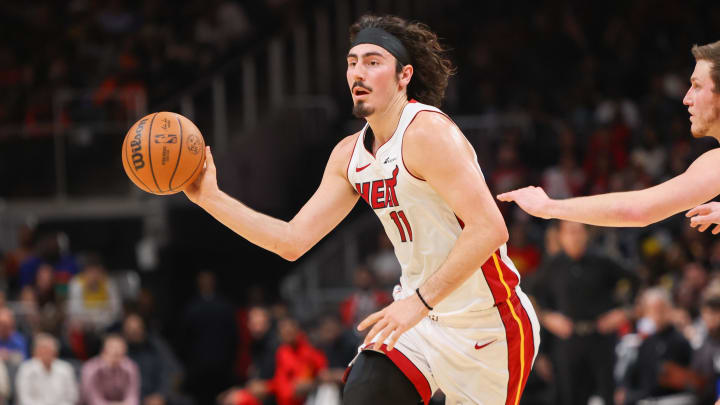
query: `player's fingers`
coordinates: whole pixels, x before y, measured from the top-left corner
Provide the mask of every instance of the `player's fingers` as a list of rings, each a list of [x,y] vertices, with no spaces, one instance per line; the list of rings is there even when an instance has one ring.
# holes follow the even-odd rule
[[[388,352],[394,349],[394,347],[397,342],[399,338],[404,332],[399,329],[396,329],[393,331],[387,346],[387,350]]]
[[[695,216],[690,219],[691,225],[691,226],[695,226],[707,224],[711,224],[717,221],[714,215],[710,214],[706,215],[697,215]]]
[[[215,169],[214,159],[211,150],[210,146],[206,146],[205,152],[206,166],[206,167]]]
[[[379,320],[383,316],[382,311],[378,311],[368,316],[362,321],[358,324],[357,329],[359,331],[361,331],[372,325]]]
[[[701,215],[705,215],[709,213],[710,212],[710,208],[708,204],[704,204],[699,206],[698,206],[689,210],[686,214],[687,217],[691,217],[699,214]]]
[[[365,337],[363,345],[366,345],[372,342],[375,336],[379,333],[388,325],[388,321],[384,319],[375,324],[368,334]]]
[[[699,232],[703,232],[709,228],[712,224],[710,223],[704,223],[706,224],[702,224],[698,229]]]
[[[713,230],[712,229],[712,234],[717,235],[719,232],[720,234],[720,223],[718,226],[717,224]]]
[[[379,337],[376,341],[374,347],[375,350],[379,350],[384,342],[388,338],[395,328],[395,326],[391,324],[388,323],[388,324],[383,330]]]
[[[506,193],[498,194],[496,198],[501,201],[509,202],[514,200],[514,193],[512,192],[508,192]]]

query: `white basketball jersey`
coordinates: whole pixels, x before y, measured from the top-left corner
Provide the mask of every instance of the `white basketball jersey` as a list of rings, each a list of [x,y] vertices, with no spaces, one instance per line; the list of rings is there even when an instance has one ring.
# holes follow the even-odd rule
[[[443,114],[438,108],[412,101],[404,109],[395,132],[387,142],[379,147],[375,156],[365,148],[364,139],[368,125],[363,128],[356,141],[347,171],[348,179],[362,197],[376,213],[392,243],[402,269],[400,281],[404,297],[415,293],[415,289],[423,284],[445,261],[461,232],[463,224],[447,204],[427,182],[413,176],[404,165],[402,151],[404,134],[419,111],[430,111]],[[519,274],[506,253],[506,248],[504,244],[467,280],[434,308],[434,314],[447,316],[489,308],[510,298],[519,282]]]

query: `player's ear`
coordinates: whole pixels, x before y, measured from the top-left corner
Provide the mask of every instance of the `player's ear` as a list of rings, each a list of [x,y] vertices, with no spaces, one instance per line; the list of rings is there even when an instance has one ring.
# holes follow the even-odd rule
[[[413,74],[414,70],[413,66],[409,64],[402,66],[400,73],[399,71],[398,75],[399,79],[398,80],[399,84],[406,88],[408,86]]]

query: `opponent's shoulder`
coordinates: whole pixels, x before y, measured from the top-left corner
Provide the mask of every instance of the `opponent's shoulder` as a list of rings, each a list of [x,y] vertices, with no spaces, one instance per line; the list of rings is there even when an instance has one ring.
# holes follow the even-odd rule
[[[713,171],[720,168],[720,148],[715,148],[706,152],[701,155],[689,166],[688,171],[696,169],[703,169],[701,170],[713,169]]]

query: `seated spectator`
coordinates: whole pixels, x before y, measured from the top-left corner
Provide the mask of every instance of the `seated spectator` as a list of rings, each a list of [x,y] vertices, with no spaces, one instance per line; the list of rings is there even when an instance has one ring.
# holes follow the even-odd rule
[[[368,263],[377,278],[379,283],[382,288],[388,288],[390,291],[394,285],[398,283],[401,275],[401,266],[395,254],[393,245],[385,232],[380,231],[377,238],[378,242],[377,251],[368,258]]]
[[[98,256],[91,255],[87,258],[81,273],[71,279],[69,290],[69,294],[67,307],[68,317],[71,323],[82,325],[84,329],[91,330],[97,332],[103,331],[114,323],[118,321],[121,314],[121,300],[116,287],[111,279],[107,275],[105,269]]]
[[[700,346],[693,355],[692,368],[702,379],[701,384],[698,384],[698,403],[711,403],[720,396],[716,382],[720,380],[720,347],[720,284],[713,282],[704,293],[702,299],[701,316],[707,332]]]
[[[340,305],[340,312],[343,324],[347,327],[352,328],[356,331],[355,327],[367,316],[381,309],[392,301],[389,294],[375,287],[375,282],[372,272],[365,266],[360,266],[355,270],[354,277],[354,282],[355,292],[346,299]]]
[[[128,357],[137,364],[140,374],[141,400],[143,405],[162,405],[172,403],[171,399],[174,395],[174,388],[177,384],[181,374],[180,365],[168,346],[158,337],[147,333],[144,320],[138,314],[128,314],[123,323],[123,334],[127,342],[128,350]]]
[[[341,404],[341,392],[343,385],[343,379],[349,363],[356,356],[361,340],[350,330],[344,329],[339,319],[333,315],[327,315],[322,318],[314,334],[316,346],[327,356],[328,368],[320,372],[318,377],[319,383],[317,389],[313,394],[311,404]]]
[[[81,385],[83,398],[87,405],[104,405],[118,403],[129,405],[140,405],[140,379],[138,367],[126,354],[127,347],[124,339],[117,335],[110,335],[105,338],[102,351],[100,355],[89,360],[82,367]]]
[[[22,361],[26,359],[28,351],[26,338],[19,332],[15,328],[15,318],[13,312],[7,308],[0,308],[0,360],[4,361],[9,368],[10,374],[12,377]]]
[[[57,359],[58,351],[58,343],[56,339],[48,334],[41,333],[35,336],[34,343],[33,357],[22,363],[17,373],[16,382],[17,397],[19,405],[76,405],[78,398],[78,388],[74,370],[70,364],[62,360]]]
[[[248,380],[244,388],[233,387],[219,395],[219,402],[223,405],[275,405],[275,399],[269,391],[268,387],[275,373],[275,355],[278,345],[277,338],[274,331],[269,310],[264,307],[257,306],[251,308],[247,314],[247,328],[250,336],[249,343],[249,352],[250,364],[247,371]]]
[[[297,321],[288,317],[278,321],[278,332],[281,342],[276,354],[276,371],[270,389],[275,395],[278,405],[299,405],[303,404],[307,396],[315,386],[317,376],[327,368],[327,360],[323,353],[312,346],[300,328]]]
[[[64,284],[74,275],[78,272],[78,265],[74,255],[69,250],[69,242],[67,236],[61,233],[53,233],[40,238],[35,249],[34,253],[26,257],[19,267],[19,286],[34,285],[38,269],[43,264],[50,264],[54,269],[56,278]]]
[[[683,335],[675,329],[671,322],[671,315],[673,306],[667,291],[661,288],[651,288],[643,293],[640,303],[645,326],[641,327],[641,333],[647,335],[639,346],[636,361],[629,366],[616,397],[616,403],[623,404],[635,404],[644,399],[666,397],[672,395],[686,393],[685,384],[677,386],[674,376],[678,368],[684,368],[689,367],[692,353],[690,345]]]

